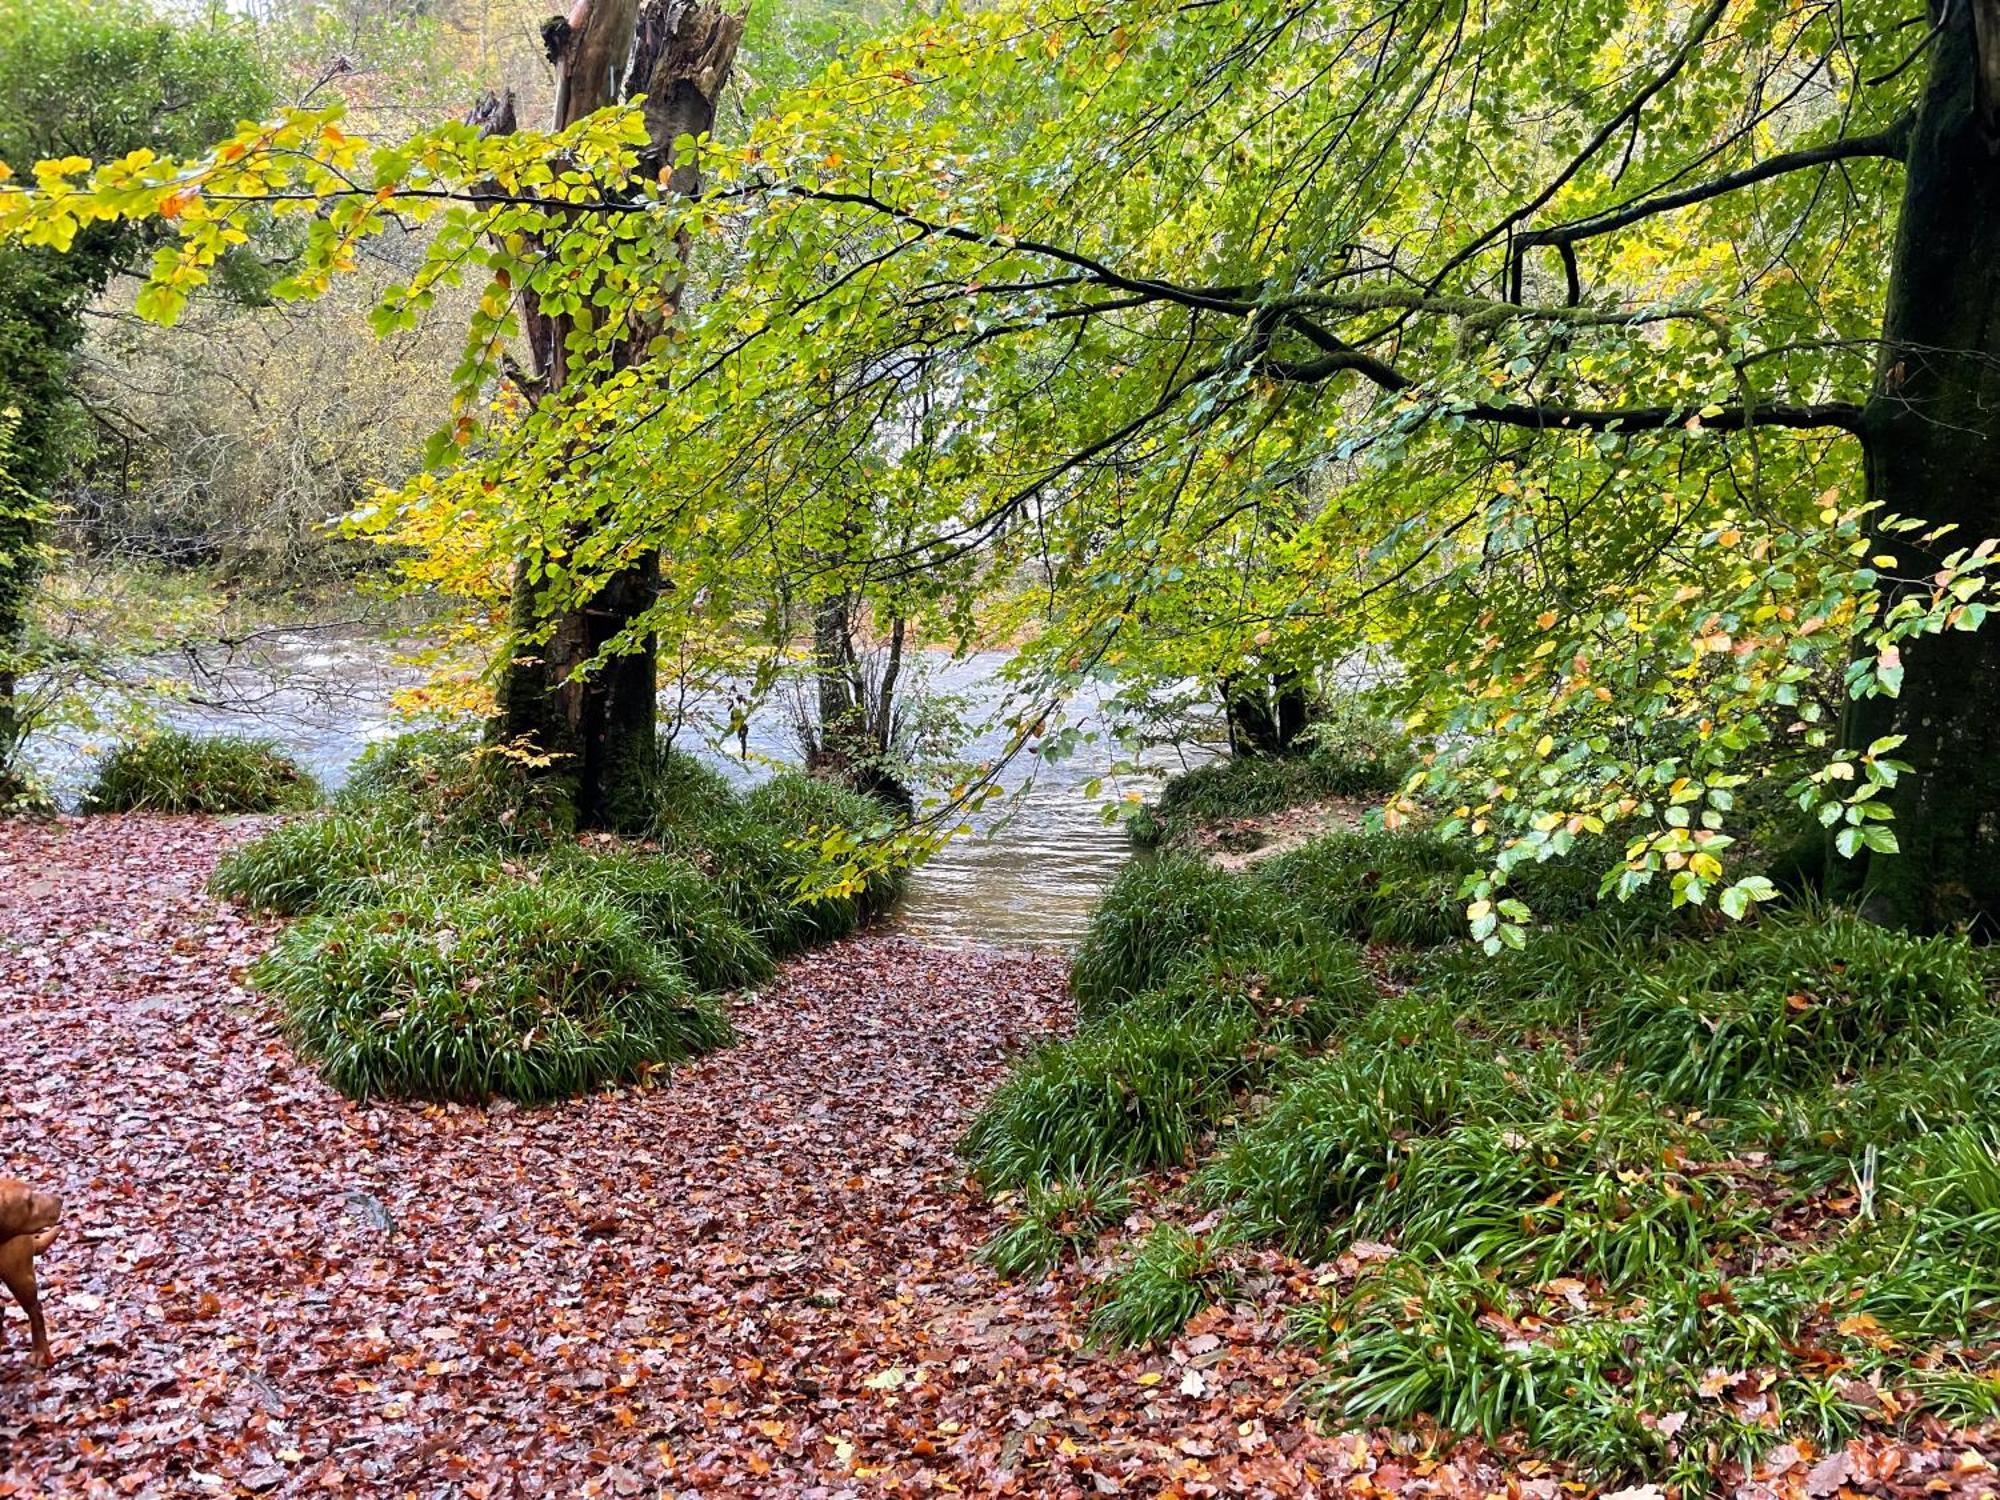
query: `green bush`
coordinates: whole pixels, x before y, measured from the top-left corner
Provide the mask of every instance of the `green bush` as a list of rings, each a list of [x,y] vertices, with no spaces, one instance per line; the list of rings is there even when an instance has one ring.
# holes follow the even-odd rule
[[[981,1257],[1003,1277],[1041,1277],[1072,1256],[1091,1246],[1103,1231],[1117,1225],[1132,1209],[1132,1200],[1122,1185],[1114,1180],[1095,1182],[1064,1181],[1044,1185],[1032,1183],[1024,1190],[1009,1225],[985,1246]]]
[[[337,799],[342,807],[359,808],[386,797],[416,797],[465,775],[480,746],[477,734],[467,728],[436,727],[407,731],[367,746],[357,758]]]
[[[1122,871],[1101,900],[1072,959],[1070,985],[1085,1016],[1101,1014],[1154,986],[1178,969],[1223,955],[1272,952],[1301,939],[1306,930],[1293,907],[1246,881],[1192,857],[1172,855],[1132,862]]]
[[[574,883],[583,893],[600,897],[628,914],[644,940],[677,955],[694,983],[703,990],[730,990],[760,983],[775,973],[775,961],[757,937],[731,914],[720,889],[689,861],[669,856],[652,855],[623,846],[598,851],[574,850],[555,866],[554,877]]]
[[[1185,1010],[1150,995],[1060,1041],[1044,1045],[1023,1062],[988,1102],[960,1145],[978,1177],[990,1188],[1019,1187],[1066,1178],[1088,1180],[1190,1161],[1200,1138],[1234,1108],[1234,1090],[1261,1077],[1271,1060],[1254,1008],[1239,1002]]]
[[[282,1004],[286,1033],[337,1089],[355,1098],[433,1098],[480,1101],[497,1094],[526,1103],[551,1101],[641,1077],[653,1068],[720,1045],[728,1039],[727,1023],[709,1003],[694,996],[677,963],[648,944],[624,912],[559,882],[510,881],[470,898],[408,891],[389,904],[310,918],[288,929],[252,970],[254,981]]]
[[[1355,944],[1343,937],[1302,935],[1295,940],[1256,947],[1246,942],[1207,950],[1170,971],[1146,996],[1148,1002],[1164,1009],[1184,1011],[1233,1004],[1248,1008],[1258,1016],[1260,1035],[1273,1043],[1312,1048],[1343,1032],[1380,999],[1375,983],[1363,970]]]
[[[1306,1254],[1326,1248],[1332,1229],[1368,1201],[1400,1170],[1418,1143],[1471,1119],[1489,1117],[1513,1101],[1517,1080],[1505,1065],[1479,1053],[1434,1012],[1408,1011],[1420,1031],[1382,1042],[1353,1041],[1339,1053],[1315,1062],[1287,1081],[1266,1110],[1232,1135],[1201,1180],[1208,1199],[1227,1204],[1245,1231],[1259,1238],[1278,1238]]]
[[[1143,844],[1181,841],[1205,825],[1263,815],[1334,798],[1383,796],[1402,783],[1415,759],[1408,743],[1389,721],[1353,704],[1328,712],[1310,729],[1295,753],[1278,756],[1244,756],[1208,762],[1167,780],[1156,802],[1129,825],[1134,838]]]
[[[1666,1099],[1710,1107],[1743,1095],[1853,1076],[1867,1067],[1912,1055],[1934,1055],[1957,1017],[1983,1000],[1979,962],[1963,939],[1907,937],[1847,914],[1807,912],[1728,930],[1707,943],[1680,945],[1663,965],[1640,975],[1599,1015],[1587,1055],[1601,1064],[1622,1063]]]
[[[229,852],[219,861],[210,881],[210,889],[252,911],[290,917],[368,903],[381,895],[394,869],[410,855],[409,847],[377,826],[350,814],[336,812],[292,820]]]
[[[1455,845],[1417,833],[1342,833],[1317,839],[1257,866],[1251,877],[1259,886],[1278,893],[1295,904],[1317,928],[1348,933],[1361,940],[1392,944],[1435,945],[1466,935],[1465,899],[1459,894],[1465,877],[1475,868],[1470,854]]]
[[[1672,1126],[1650,1111],[1620,1105],[1607,1086],[1574,1113],[1534,1118],[1516,1108],[1511,1118],[1468,1123],[1410,1146],[1393,1179],[1356,1216],[1356,1228],[1373,1237],[1393,1236],[1404,1251],[1447,1257],[1463,1254],[1482,1266],[1545,1281],[1566,1275],[1622,1291],[1674,1268],[1706,1265],[1756,1227],[1759,1215],[1697,1169],[1706,1142],[1694,1132]],[[1570,1090],[1591,1094],[1586,1078],[1564,1080]]]
[[[1225,1235],[1195,1233],[1174,1224],[1159,1224],[1150,1232],[1124,1267],[1105,1283],[1086,1329],[1094,1341],[1115,1346],[1143,1346],[1161,1343],[1179,1332],[1189,1320],[1232,1290],[1233,1278],[1220,1253],[1229,1245]]]
[[[661,749],[649,791],[652,807],[651,836],[671,845],[699,842],[700,830],[724,820],[737,809],[739,797],[722,774],[690,754],[670,748]]]
[[[1714,1469],[1724,1459],[1755,1461],[1772,1444],[1773,1433],[1696,1389],[1704,1373],[1788,1366],[1810,1303],[1764,1278],[1666,1277],[1641,1298],[1581,1314],[1567,1300],[1575,1285],[1521,1291],[1498,1282],[1471,1256],[1434,1263],[1403,1256],[1361,1278],[1350,1293],[1307,1306],[1298,1320],[1301,1332],[1328,1351],[1321,1392],[1337,1421],[1361,1424],[1431,1418],[1448,1432],[1498,1438],[1517,1432],[1536,1450],[1576,1460],[1603,1477],[1639,1472],[1693,1494],[1710,1493]],[[1675,1411],[1690,1424],[1677,1438],[1660,1420]],[[1789,1411],[1797,1388],[1789,1383],[1771,1401]]]
[[[859,897],[849,892],[823,893],[804,898],[800,891],[822,875],[821,860],[813,850],[799,846],[799,834],[740,812],[704,832],[703,865],[733,916],[782,958],[849,935],[859,928],[864,916]]]
[[[137,811],[176,814],[226,814],[300,810],[315,805],[322,795],[317,782],[271,742],[230,736],[204,737],[167,729],[119,744],[100,760],[80,804],[86,813]]]

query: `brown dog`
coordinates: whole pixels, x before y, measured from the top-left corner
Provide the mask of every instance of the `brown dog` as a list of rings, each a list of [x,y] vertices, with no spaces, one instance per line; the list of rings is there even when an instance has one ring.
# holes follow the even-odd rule
[[[32,1337],[32,1363],[46,1368],[51,1357],[34,1268],[34,1258],[55,1239],[62,1206],[59,1196],[35,1190],[17,1179],[0,1179],[0,1280],[17,1299],[29,1317]]]

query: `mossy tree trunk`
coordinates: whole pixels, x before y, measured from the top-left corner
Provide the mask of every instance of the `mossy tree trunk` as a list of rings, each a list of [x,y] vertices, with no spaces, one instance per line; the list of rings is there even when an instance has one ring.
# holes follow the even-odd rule
[[[1934,0],[1928,76],[1907,146],[1905,186],[1875,386],[1864,419],[1869,493],[1888,512],[1956,528],[1926,549],[1901,536],[1884,543],[1909,575],[1925,573],[1925,558],[2000,535],[2000,0]],[[1979,630],[1922,637],[1905,648],[1900,696],[1857,702],[1848,715],[1847,742],[1861,748],[1887,733],[1906,737],[1896,756],[1915,767],[1888,795],[1901,854],[1856,864],[1833,858],[1829,883],[1879,920],[1927,930],[1965,921],[2000,933],[2000,621]]]
[[[582,825],[633,832],[646,816],[657,731],[657,641],[643,634],[610,656],[606,647],[629,632],[659,598],[661,558],[650,551],[626,562],[594,595],[550,621],[544,618],[529,565],[517,569],[510,620],[511,650],[503,669],[495,731],[500,738],[548,757],[539,774],[563,779],[571,786]],[[676,138],[708,134],[741,37],[745,18],[714,5],[667,0],[581,0],[568,16],[552,18],[543,28],[558,82],[554,129],[560,130],[615,102],[644,95],[652,172],[670,164]],[[567,319],[546,317],[531,311],[526,332],[535,363],[534,392],[542,397],[564,386]],[[701,187],[696,165],[673,164],[667,186],[689,196]],[[624,358],[637,359],[657,328],[634,328]],[[668,288],[666,318],[678,311],[680,279]],[[690,248],[683,238],[680,261],[684,274]]]

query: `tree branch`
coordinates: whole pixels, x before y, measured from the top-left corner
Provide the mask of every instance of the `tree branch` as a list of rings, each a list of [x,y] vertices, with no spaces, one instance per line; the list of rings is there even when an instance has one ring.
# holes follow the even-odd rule
[[[1840,139],[1781,154],[1753,165],[1683,189],[1640,200],[1625,207],[1561,225],[1522,231],[1515,240],[1518,249],[1546,246],[1567,247],[1583,240],[1611,233],[1649,217],[1678,210],[1788,173],[1860,158],[1903,159],[1912,119],[1906,116],[1884,130],[1871,135]]]

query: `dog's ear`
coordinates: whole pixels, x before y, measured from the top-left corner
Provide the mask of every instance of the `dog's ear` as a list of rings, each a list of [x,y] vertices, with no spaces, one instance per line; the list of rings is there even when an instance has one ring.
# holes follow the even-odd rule
[[[26,1182],[15,1179],[0,1179],[0,1240],[26,1231],[33,1218],[32,1191]]]

